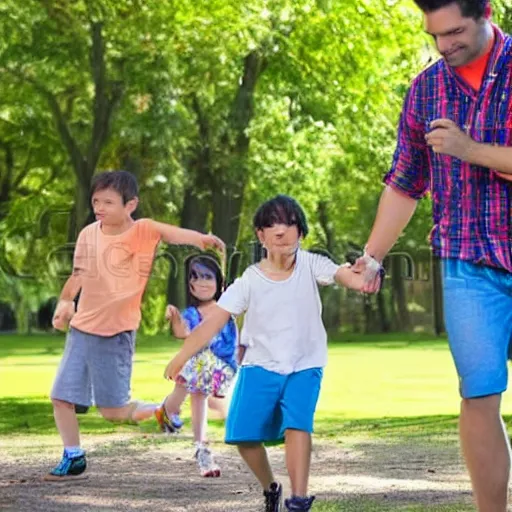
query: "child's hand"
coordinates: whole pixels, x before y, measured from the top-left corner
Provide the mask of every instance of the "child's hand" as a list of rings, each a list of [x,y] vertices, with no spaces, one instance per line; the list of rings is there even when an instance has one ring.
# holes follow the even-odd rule
[[[171,322],[176,318],[178,318],[180,314],[179,310],[176,306],[172,305],[168,305],[166,309],[165,315],[165,319],[170,322]]]
[[[168,364],[164,372],[164,378],[171,380],[176,380],[176,379],[185,363],[186,363],[186,360],[183,360],[183,357],[180,351]]]
[[[223,241],[215,235],[209,234],[203,234],[202,239],[203,249],[218,249],[221,253],[225,253],[225,245]]]
[[[53,327],[58,330],[64,331],[67,329],[69,322],[73,316],[75,312],[75,305],[73,301],[64,300],[60,300],[58,303],[53,316],[52,323]]]

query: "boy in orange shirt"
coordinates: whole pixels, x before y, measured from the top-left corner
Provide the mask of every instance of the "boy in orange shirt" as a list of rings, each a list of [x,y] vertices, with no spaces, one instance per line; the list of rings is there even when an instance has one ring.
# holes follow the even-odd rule
[[[94,178],[91,189],[91,199],[96,221],[83,229],[80,233],[75,247],[73,273],[63,288],[53,319],[54,328],[64,330],[70,324],[64,352],[51,393],[56,425],[64,445],[64,453],[61,462],[45,476],[45,480],[58,481],[85,478],[86,459],[84,450],[80,446],[79,429],[74,404],[91,405],[93,399],[104,418],[111,421],[138,421],[152,415],[154,407],[130,401],[130,383],[136,331],[141,319],[141,301],[159,242],[193,245],[203,249],[212,247],[224,250],[224,244],[219,238],[147,219],[133,220],[132,215],[138,204],[138,186],[134,176],[126,171],[103,172]],[[73,299],[81,288],[81,297],[75,314]]]

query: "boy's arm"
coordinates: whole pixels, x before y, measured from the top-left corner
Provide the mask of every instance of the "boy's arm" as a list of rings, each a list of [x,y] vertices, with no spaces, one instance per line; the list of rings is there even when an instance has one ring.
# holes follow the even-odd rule
[[[77,274],[72,274],[68,279],[64,285],[60,295],[59,300],[52,319],[52,324],[55,329],[61,330],[65,330],[75,311],[74,299],[80,290],[81,286],[80,276]]]
[[[365,280],[362,273],[358,273],[353,270],[352,269],[350,264],[344,264],[339,267],[335,275],[335,281],[340,285],[358,291],[362,291],[365,284]]]
[[[59,299],[59,301],[74,301],[74,300],[81,288],[81,283],[80,276],[74,272],[67,280],[62,289]]]
[[[229,312],[216,305],[215,308],[201,324],[193,330],[185,340],[181,349],[175,357],[168,364],[164,373],[164,377],[168,379],[175,379],[186,362],[208,344],[212,338],[216,335],[229,320],[231,316]]]
[[[180,245],[192,245],[204,250],[210,248],[219,250],[223,253],[225,250],[225,245],[223,241],[215,235],[207,234],[203,234],[197,231],[183,228],[151,220],[152,225],[166,243]]]

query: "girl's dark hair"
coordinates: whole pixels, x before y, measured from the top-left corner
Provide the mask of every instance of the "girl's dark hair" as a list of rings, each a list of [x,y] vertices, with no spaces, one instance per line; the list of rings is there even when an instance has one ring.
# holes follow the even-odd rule
[[[490,2],[490,0],[414,0],[417,6],[425,13],[429,13],[452,4],[455,3],[460,7],[461,12],[464,17],[470,17],[477,20],[483,17],[487,6]]]
[[[122,198],[124,204],[138,196],[138,186],[137,181],[134,175],[126,171],[118,170],[120,171],[105,171],[94,176],[92,181],[90,194],[91,198],[94,193],[101,190],[112,189],[118,193]]]
[[[202,303],[195,297],[194,297],[190,290],[190,282],[192,265],[197,263],[206,267],[214,273],[217,287],[216,291],[213,297],[213,300],[217,301],[220,297],[224,289],[224,279],[221,267],[217,260],[212,255],[197,255],[189,257],[186,261],[186,273],[185,277],[186,281],[186,301],[187,307],[193,306],[197,307]]]
[[[309,231],[305,214],[298,202],[294,199],[285,195],[278,195],[259,206],[254,216],[253,223],[254,230],[261,230],[268,227],[271,227],[276,224],[284,224],[289,226],[296,225],[301,236],[305,238]]]

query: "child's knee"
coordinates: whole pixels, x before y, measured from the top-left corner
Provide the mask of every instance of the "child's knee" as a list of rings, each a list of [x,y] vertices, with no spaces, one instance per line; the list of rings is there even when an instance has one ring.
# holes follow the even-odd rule
[[[130,419],[129,414],[129,410],[125,406],[121,408],[99,408],[99,411],[103,418],[108,421],[115,422],[126,421]]]
[[[259,442],[253,442],[255,443],[249,442],[242,442],[244,443],[239,443],[236,445],[238,450],[240,453],[244,452],[248,452],[254,450],[258,450],[263,448],[263,443]]]
[[[74,404],[73,404],[69,402],[54,398],[51,398],[52,404],[55,410],[57,408],[67,409],[65,408],[74,410]]]

